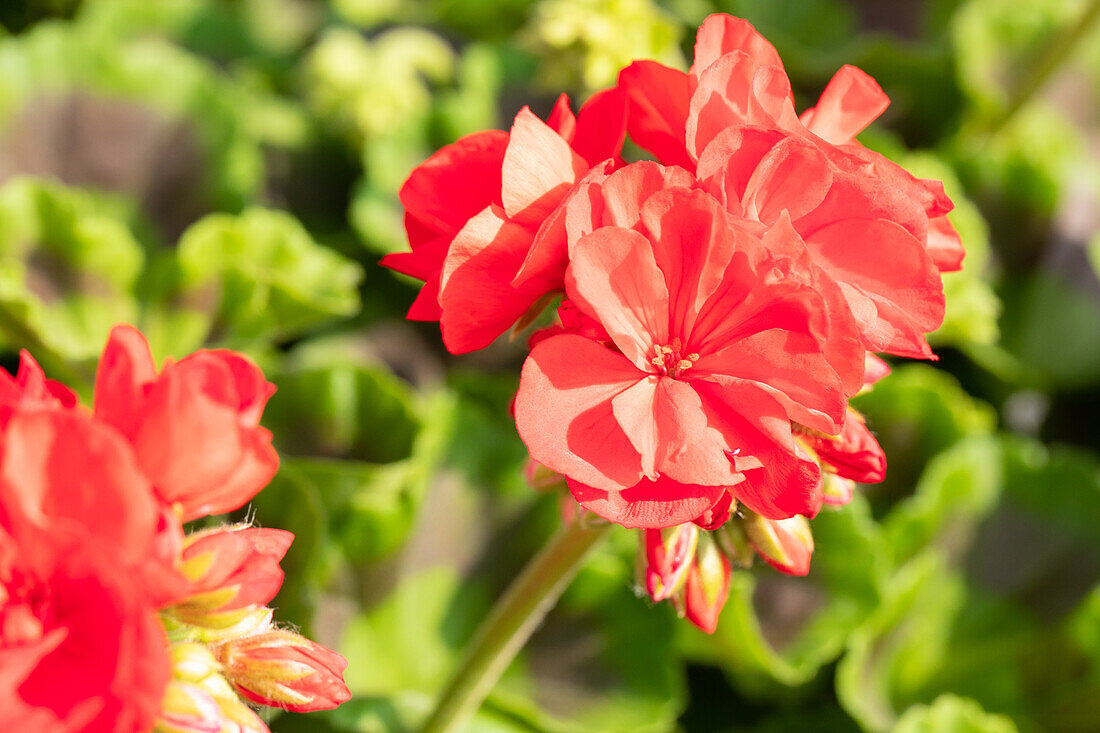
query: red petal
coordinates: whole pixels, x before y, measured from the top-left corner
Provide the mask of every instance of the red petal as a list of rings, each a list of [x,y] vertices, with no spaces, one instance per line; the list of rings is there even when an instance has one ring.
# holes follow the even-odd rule
[[[789,137],[780,141],[762,158],[746,184],[742,204],[747,216],[767,224],[774,223],[785,210],[792,221],[796,220],[817,208],[825,198],[832,184],[832,167],[822,153],[814,146],[797,138]]]
[[[953,272],[961,269],[965,253],[960,237],[946,215],[930,218],[928,224],[927,250],[932,260],[941,272]]]
[[[922,335],[939,327],[944,316],[944,296],[939,272],[919,241],[897,224],[881,219],[848,219],[836,222],[813,233],[806,241],[817,263],[842,286],[862,329],[868,350],[894,353],[905,356],[926,357],[931,355]]]
[[[774,47],[746,20],[725,14],[711,14],[700,26],[697,32],[692,69],[692,74],[697,76],[707,67],[726,54],[735,51],[744,52],[756,66],[773,65],[782,68],[782,62]]]
[[[701,186],[723,204],[730,213],[739,215],[743,212],[741,202],[745,197],[748,184],[761,161],[778,142],[786,138],[783,132],[759,127],[735,126],[726,129],[713,138],[700,157],[697,173]]]
[[[623,354],[641,370],[651,372],[656,371],[650,363],[654,355],[653,346],[669,344],[669,294],[649,241],[637,231],[612,227],[604,227],[580,239],[573,248],[570,265],[566,275],[566,287],[570,297],[582,310],[595,317],[605,328]]]
[[[613,416],[611,399],[645,376],[622,356],[586,338],[565,334],[546,339],[535,346],[525,363],[514,405],[517,430],[534,460],[576,481],[605,490],[621,490],[637,483],[642,477],[639,455]]]
[[[501,203],[501,170],[509,137],[504,131],[491,130],[470,134],[439,150],[413,171],[399,192],[399,198],[406,211],[406,227],[411,245],[414,249],[440,236],[451,238],[469,218],[492,203]]]
[[[734,469],[727,456],[728,447],[722,434],[708,425],[701,399],[689,384],[674,379],[651,377],[637,383],[614,397],[612,403],[615,417],[641,456],[642,470],[652,481],[664,475],[678,482],[712,486],[728,486],[740,480],[740,476]]]
[[[546,124],[568,143],[572,144],[577,130],[577,119],[570,107],[570,102],[567,94],[562,93],[558,98]]]
[[[694,168],[694,162],[688,153],[685,141],[685,129],[692,92],[688,75],[653,61],[636,61],[619,74],[618,87],[626,93],[628,106],[627,128],[631,138],[637,145],[651,153],[663,164],[682,166],[690,170]]]
[[[463,353],[485,347],[507,330],[548,289],[543,281],[531,280],[518,289],[511,285],[531,246],[533,232],[504,218],[504,212],[492,206],[471,219],[455,238],[448,253],[441,279],[439,302],[442,312],[440,321],[445,345],[453,353]]]
[[[816,106],[805,112],[800,119],[809,131],[830,143],[839,145],[849,142],[888,108],[890,100],[873,78],[855,66],[844,65],[833,77],[822,93]]]
[[[156,529],[157,507],[148,481],[136,463],[130,447],[118,433],[84,412],[60,410],[15,414],[5,430],[5,448],[0,473],[0,527],[6,527],[15,538],[55,533],[95,539],[131,564],[145,559]],[[27,544],[44,550],[50,544],[38,539]]]
[[[97,367],[94,397],[94,410],[97,418],[113,426],[127,437],[132,439],[137,429],[144,403],[146,387],[156,379],[156,368],[146,339],[138,330],[130,326],[117,326],[112,330]]]
[[[524,107],[515,118],[502,167],[502,202],[509,219],[516,223],[537,228],[560,202],[569,187],[588,170],[588,166],[557,133],[536,117],[529,108]]]
[[[693,380],[692,385],[702,398],[712,426],[722,431],[727,442],[736,453],[731,459],[746,478],[730,489],[736,499],[757,513],[769,518],[785,518],[798,514],[815,515],[822,503],[820,467],[799,449],[791,434],[790,420],[777,400],[753,385],[725,377],[714,376],[704,380]]]
[[[590,166],[594,166],[608,159],[618,159],[624,142],[627,129],[627,94],[620,89],[614,88],[596,92],[581,108],[577,120],[575,138],[572,142],[572,147]]]
[[[642,478],[636,485],[620,490],[598,489],[570,479],[569,486],[575,499],[583,506],[599,516],[628,528],[658,529],[670,527],[693,520],[715,504],[726,490],[724,487],[683,484],[663,476],[654,481]]]

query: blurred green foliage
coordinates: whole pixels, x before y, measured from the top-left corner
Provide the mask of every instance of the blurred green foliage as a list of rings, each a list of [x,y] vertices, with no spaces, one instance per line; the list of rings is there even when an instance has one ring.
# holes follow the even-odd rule
[[[560,521],[555,497],[533,494],[521,478],[525,455],[508,413],[524,349],[507,341],[459,360],[443,354],[434,325],[404,323],[413,283],[375,267],[379,255],[405,247],[397,190],[410,169],[439,146],[477,129],[505,126],[524,103],[545,114],[563,89],[578,103],[636,57],[688,64],[695,25],[715,10],[746,16],[778,46],[804,108],[844,62],[859,65],[878,79],[894,103],[862,140],[922,176],[942,179],[957,206],[951,217],[969,251],[964,271],[946,276],[948,317],[932,341],[941,361],[903,366],[857,402],[890,456],[888,479],[813,521],[817,547],[810,577],[795,581],[760,567],[737,573],[717,634],[704,636],[634,593],[635,536],[617,531],[592,559],[470,726],[476,731],[868,731],[985,733],[1100,730],[1100,390],[1099,26],[1080,34],[1071,53],[1058,56],[1088,0],[934,0],[897,4],[858,0],[160,0],[33,0],[0,4],[0,342],[8,366],[21,346],[86,394],[96,353],[114,322],[133,321],[147,332],[159,359],[220,345],[248,351],[279,387],[264,417],[282,457],[281,473],[242,516],[295,531],[278,615],[346,653],[355,700],[331,714],[277,717],[272,731],[410,731],[422,717],[490,603]]]

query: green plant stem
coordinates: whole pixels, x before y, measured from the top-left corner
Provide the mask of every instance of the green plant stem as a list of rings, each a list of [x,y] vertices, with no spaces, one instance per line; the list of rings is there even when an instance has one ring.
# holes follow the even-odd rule
[[[1072,52],[1100,15],[1100,0],[1091,0],[1078,21],[1054,38],[1039,58],[1031,73],[1013,95],[1005,111],[992,127],[991,132],[995,133],[1004,128],[1046,83],[1055,71]]]
[[[460,730],[476,711],[509,665],[575,576],[588,552],[607,532],[611,525],[584,526],[583,521],[577,521],[560,530],[527,565],[499,600],[472,640],[465,657],[441,695],[434,710],[421,729],[422,733],[448,733]]]

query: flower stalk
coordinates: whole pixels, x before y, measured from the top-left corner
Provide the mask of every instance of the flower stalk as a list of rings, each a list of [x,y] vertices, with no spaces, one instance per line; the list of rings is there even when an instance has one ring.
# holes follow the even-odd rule
[[[509,665],[574,578],[587,554],[606,534],[612,525],[605,522],[591,526],[581,519],[563,527],[528,564],[516,578],[487,617],[469,645],[466,656],[443,691],[432,713],[421,729],[422,733],[448,733],[460,730],[476,711]]]

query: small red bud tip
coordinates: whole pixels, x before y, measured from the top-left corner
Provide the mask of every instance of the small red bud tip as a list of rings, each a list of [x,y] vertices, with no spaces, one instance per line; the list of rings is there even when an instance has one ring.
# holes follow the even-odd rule
[[[684,595],[684,610],[687,620],[706,633],[711,634],[716,630],[720,614],[728,599],[730,586],[731,566],[729,559],[720,551],[716,543],[709,540],[701,543],[687,576]]]
[[[687,523],[665,530],[643,529],[646,562],[645,583],[646,591],[654,602],[659,602],[670,597],[680,590],[684,583],[693,560],[698,542],[699,531],[695,524]]]
[[[745,531],[758,554],[767,562],[782,573],[804,577],[809,571],[814,544],[808,520],[800,515],[785,520],[771,520],[752,514],[744,520]]]
[[[348,663],[344,657],[293,632],[276,630],[225,642],[216,651],[225,669],[225,674],[245,698],[256,703],[297,712],[308,712],[335,708],[352,697],[342,677]]]

